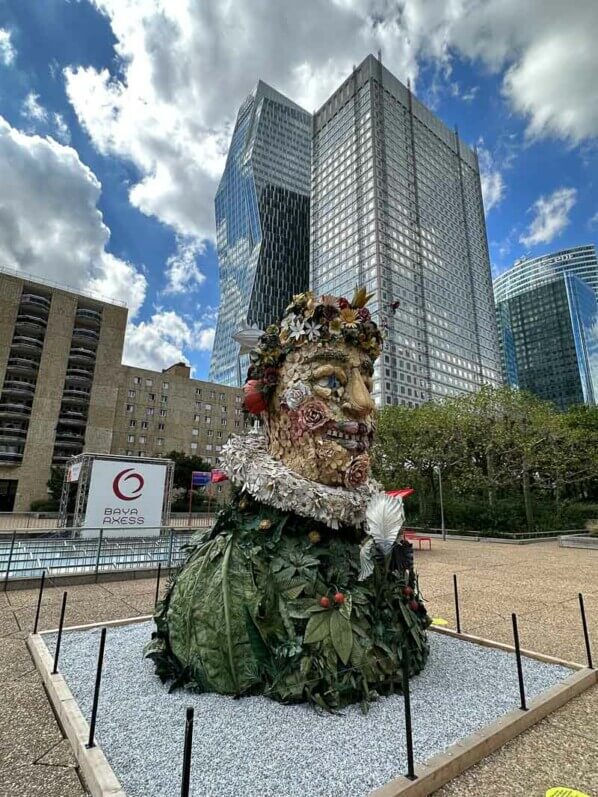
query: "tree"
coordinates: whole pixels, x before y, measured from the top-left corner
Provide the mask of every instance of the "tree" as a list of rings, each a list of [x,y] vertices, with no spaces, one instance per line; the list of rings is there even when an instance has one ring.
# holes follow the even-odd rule
[[[195,471],[211,471],[211,466],[198,456],[188,456],[182,452],[172,451],[166,456],[174,462],[174,469],[173,486],[180,491],[184,490],[183,499],[188,505],[192,474]],[[193,494],[192,503],[195,508],[202,505],[205,499],[203,490],[194,489]]]

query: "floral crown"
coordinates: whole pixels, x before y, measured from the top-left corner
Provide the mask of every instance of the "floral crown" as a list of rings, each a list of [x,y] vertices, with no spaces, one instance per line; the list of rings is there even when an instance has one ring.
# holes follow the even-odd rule
[[[254,415],[264,412],[277,384],[279,368],[289,353],[307,343],[333,344],[340,341],[360,349],[367,354],[373,364],[379,355],[382,347],[382,334],[365,306],[373,294],[367,294],[366,288],[356,288],[352,301],[325,294],[318,298],[310,291],[295,295],[286,309],[281,324],[273,324],[268,327],[249,354],[250,361],[245,388],[245,408]]]

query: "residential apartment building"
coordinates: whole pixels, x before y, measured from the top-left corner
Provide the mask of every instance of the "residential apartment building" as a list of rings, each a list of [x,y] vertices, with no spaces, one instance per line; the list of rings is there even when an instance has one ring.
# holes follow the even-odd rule
[[[577,247],[531,260],[519,261],[510,269],[499,276],[494,282],[503,372],[508,383],[529,391],[565,410],[573,404],[598,404],[598,271],[594,247]]]
[[[217,465],[220,448],[232,432],[243,432],[246,426],[241,410],[242,391],[192,379],[188,365],[176,364],[162,373],[121,365],[127,317],[127,307],[4,269],[0,271],[0,511],[28,511],[32,501],[47,499],[47,482],[53,465],[64,465],[71,457],[84,451],[141,456],[165,456],[171,449],[203,457],[209,465]]]
[[[246,99],[239,110],[225,167],[215,198],[216,233],[219,265],[220,303],[209,379],[225,385],[243,385],[248,358],[239,355],[239,347],[232,337],[246,324],[263,328],[280,319],[291,295],[308,289],[309,277],[309,216],[311,115],[260,80],[255,89]]]
[[[315,292],[351,296],[356,285],[365,285],[374,295],[370,305],[374,318],[385,329],[386,343],[374,377],[374,392],[378,405],[400,404],[415,406],[427,401],[478,389],[484,384],[499,385],[502,381],[478,161],[476,154],[414,96],[410,91],[371,54],[361,63],[313,117],[310,258],[310,284]]]

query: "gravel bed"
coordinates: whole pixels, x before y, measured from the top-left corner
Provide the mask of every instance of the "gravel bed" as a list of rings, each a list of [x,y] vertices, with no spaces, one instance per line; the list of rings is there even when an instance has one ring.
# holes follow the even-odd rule
[[[377,700],[365,716],[355,706],[345,709],[340,716],[323,714],[306,705],[284,706],[262,697],[233,698],[211,694],[199,695],[179,691],[169,695],[154,673],[153,664],[142,657],[142,649],[151,635],[151,622],[108,628],[96,738],[129,797],[171,797],[180,791],[185,709],[189,704],[195,707],[191,794],[195,797],[326,797],[361,797],[406,771],[403,701],[399,695]],[[430,634],[431,654],[425,670],[411,682],[414,745],[416,762],[423,762],[465,736],[486,725],[520,704],[514,655],[433,633]],[[59,667],[86,718],[90,717],[100,630],[64,632]],[[571,675],[571,670],[524,658],[524,678],[529,699]],[[55,635],[45,635],[46,643],[53,653]]]

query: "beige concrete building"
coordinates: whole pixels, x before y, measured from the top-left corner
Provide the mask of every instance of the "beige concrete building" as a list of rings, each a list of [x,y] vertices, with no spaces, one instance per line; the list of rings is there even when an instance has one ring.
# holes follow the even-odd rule
[[[78,293],[5,269],[0,269],[0,511],[29,511],[32,501],[47,499],[47,482],[53,465],[61,465],[82,451],[143,456],[163,456],[173,450],[203,457],[213,468],[218,464],[221,448],[231,432],[242,432],[246,425],[241,408],[241,390],[191,379],[189,366],[177,364],[161,373],[121,364],[127,316],[127,307],[82,293]]]

